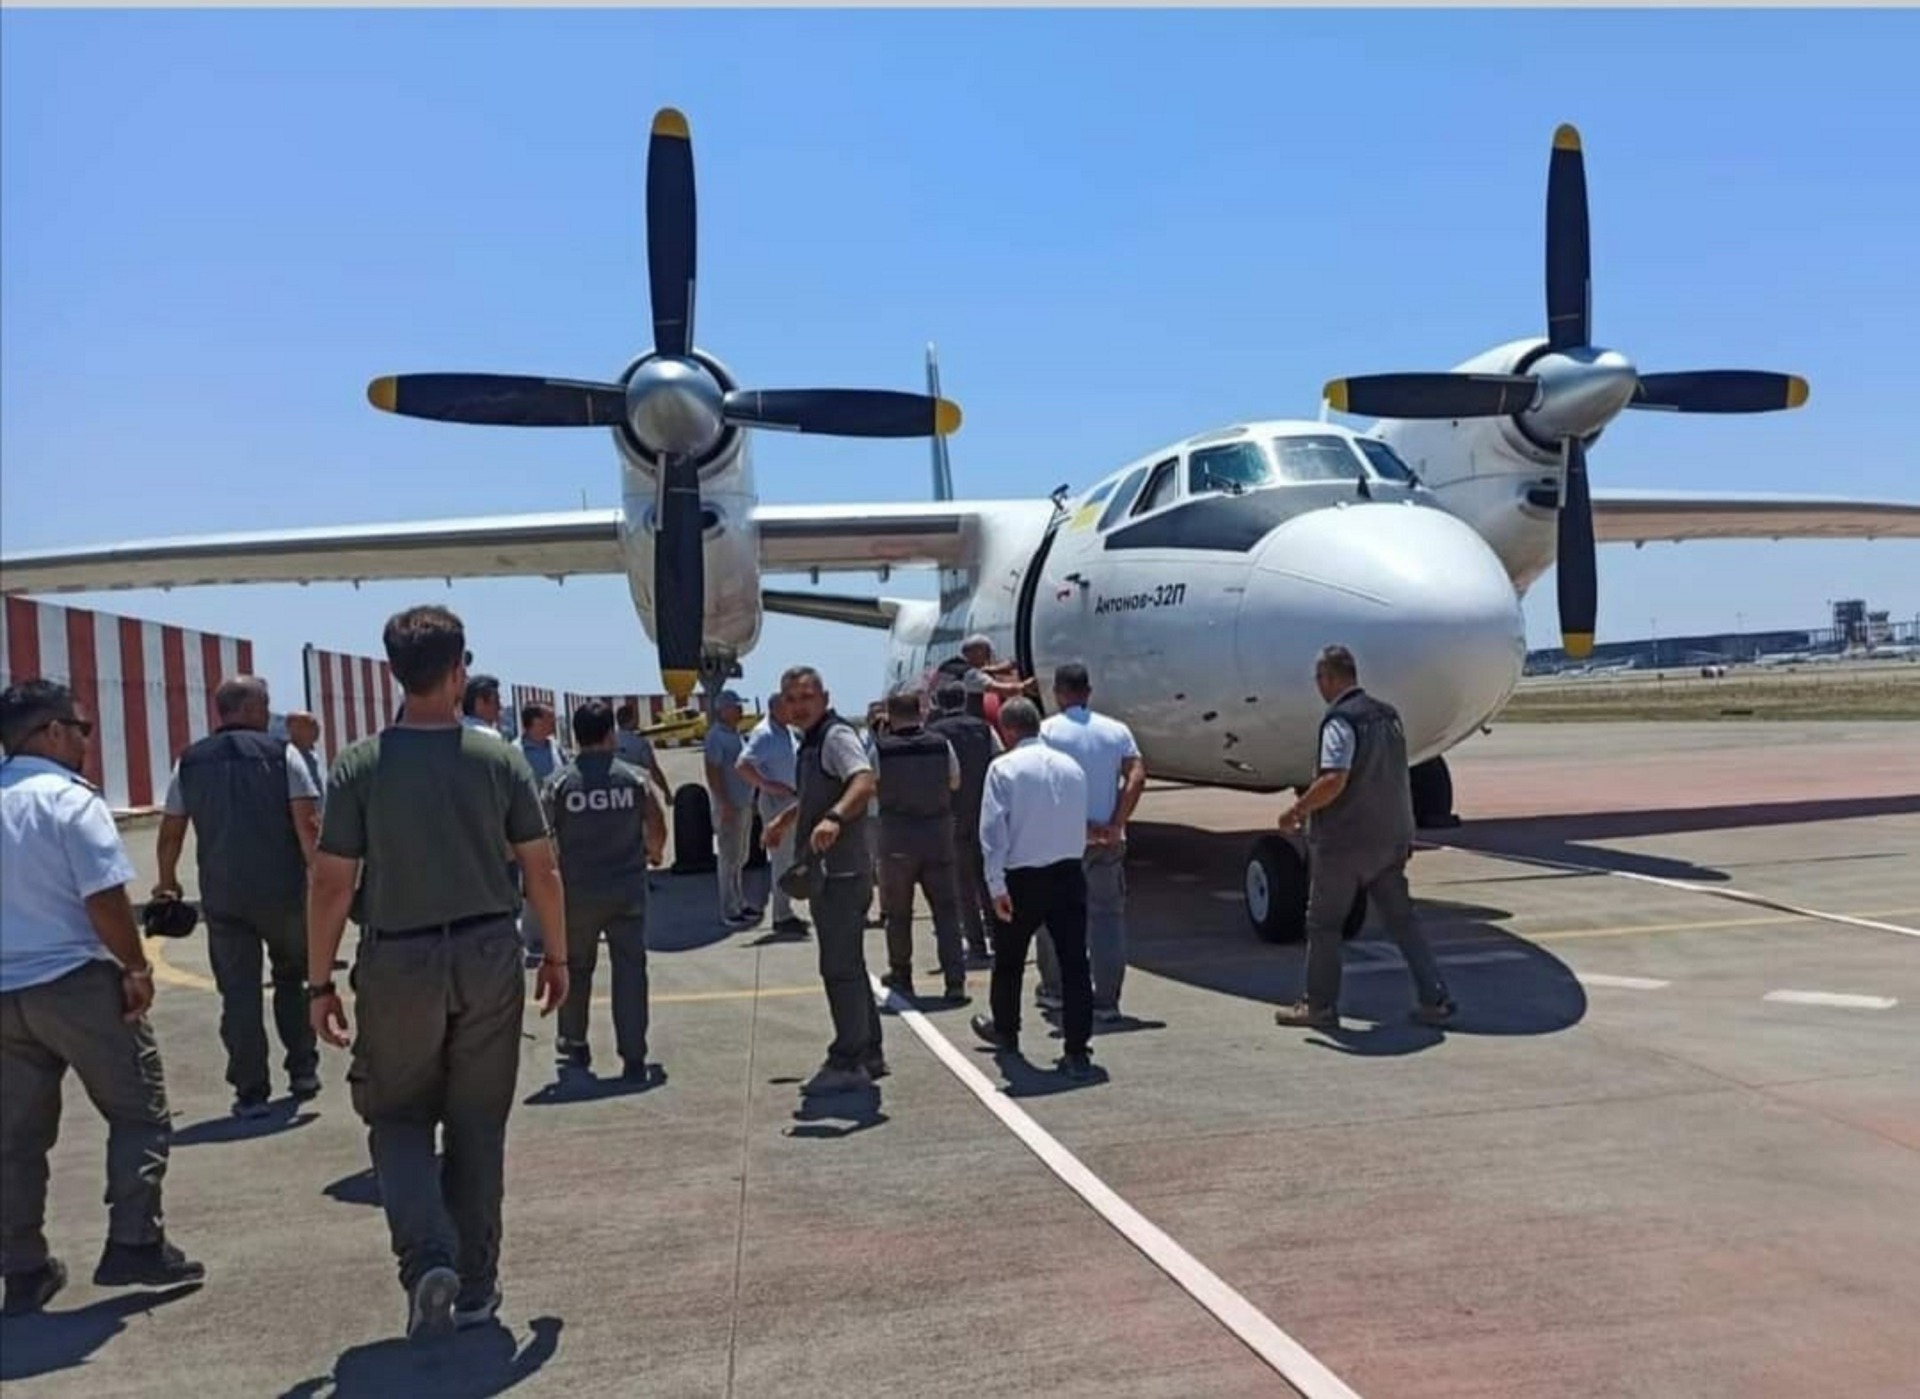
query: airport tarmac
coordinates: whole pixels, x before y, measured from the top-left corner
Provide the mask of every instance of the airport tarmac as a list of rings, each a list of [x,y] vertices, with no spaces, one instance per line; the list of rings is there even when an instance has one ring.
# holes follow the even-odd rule
[[[985,1001],[985,972],[972,974],[973,1006],[928,1008],[918,1023],[950,1047],[934,1054],[906,1016],[884,1018],[891,1067],[876,1105],[802,1109],[795,1086],[818,1065],[829,1031],[811,944],[719,928],[711,876],[662,877],[655,907],[652,1049],[666,1080],[644,1091],[555,1079],[552,1022],[530,1011],[509,1150],[502,1326],[413,1350],[340,1052],[324,1051],[325,1093],[302,1110],[245,1126],[230,1120],[203,937],[169,944],[155,1014],[179,1128],[168,1187],[169,1229],[211,1272],[205,1287],[172,1293],[102,1292],[87,1281],[101,1238],[102,1126],[70,1078],[48,1230],[75,1277],[49,1316],[0,1323],[0,1377],[11,1394],[840,1396],[844,1395],[1287,1395],[1291,1386],[1220,1317],[1233,1318],[1317,1396],[1911,1395],[1920,1368],[1920,724],[1500,726],[1454,755],[1460,829],[1430,832],[1411,879],[1462,1013],[1445,1032],[1407,1023],[1410,988],[1391,948],[1372,927],[1348,949],[1344,1026],[1334,1034],[1276,1028],[1270,1008],[1299,991],[1301,952],[1255,941],[1239,901],[1242,852],[1281,800],[1173,788],[1149,793],[1133,833],[1128,1026],[1096,1036],[1094,1082],[1060,1079],[1026,982],[1028,1058],[1009,1080],[965,1025]],[[1151,1225],[1153,1257],[1114,1227],[1130,1208]],[[592,1028],[601,1068],[614,1059],[604,1003]],[[128,833],[142,870],[152,870],[152,829]],[[697,756],[666,756],[676,781],[694,777]],[[937,985],[922,919],[921,986]]]

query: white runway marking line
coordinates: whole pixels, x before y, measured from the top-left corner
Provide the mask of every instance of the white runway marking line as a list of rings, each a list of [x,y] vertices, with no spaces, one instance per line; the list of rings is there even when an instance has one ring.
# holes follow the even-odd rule
[[[1654,990],[1668,988],[1672,983],[1666,980],[1605,974],[1576,972],[1573,977],[1583,985],[1602,988],[1641,990]]]
[[[1780,900],[1738,889],[1589,865],[1493,850],[1436,843],[1432,848],[1518,863],[1582,873],[1610,876],[1729,900],[1771,909],[1796,916],[1920,938],[1920,928],[1801,907]]]
[[[879,979],[869,976],[875,994],[904,1021],[949,1071],[1065,1184],[1307,1399],[1360,1399],[1357,1394],[1308,1351],[1103,1182],[1004,1093],[921,1014],[881,986]]]
[[[1762,999],[1769,1002],[1858,1009],[1890,1009],[1898,1004],[1897,998],[1854,994],[1791,990],[1777,990],[1765,994]]]

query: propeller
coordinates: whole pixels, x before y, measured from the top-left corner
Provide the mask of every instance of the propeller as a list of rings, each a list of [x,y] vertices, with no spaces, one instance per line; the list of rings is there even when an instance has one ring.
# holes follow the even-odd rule
[[[1543,451],[1558,451],[1563,468],[1558,517],[1558,601],[1563,644],[1568,655],[1579,659],[1591,653],[1597,614],[1597,576],[1586,448],[1621,409],[1722,414],[1776,411],[1801,407],[1809,395],[1804,378],[1768,371],[1716,370],[1641,375],[1625,356],[1592,344],[1590,224],[1583,147],[1576,128],[1564,124],[1555,131],[1549,165],[1545,246],[1546,341],[1520,358],[1513,373],[1399,373],[1352,377],[1328,382],[1322,394],[1332,408],[1381,418],[1448,419],[1510,416],[1524,437]]]
[[[846,437],[879,438],[945,436],[959,430],[960,407],[934,394],[852,389],[741,390],[723,383],[713,364],[693,349],[698,235],[690,128],[681,111],[663,107],[652,120],[646,171],[646,243],[653,349],[618,383],[493,374],[427,373],[380,377],[367,386],[369,403],[382,411],[423,419],[493,426],[614,428],[626,432],[658,462],[654,568],[655,633],[663,681],[678,703],[685,706],[701,667],[705,615],[704,538],[699,474],[731,428],[757,428]]]

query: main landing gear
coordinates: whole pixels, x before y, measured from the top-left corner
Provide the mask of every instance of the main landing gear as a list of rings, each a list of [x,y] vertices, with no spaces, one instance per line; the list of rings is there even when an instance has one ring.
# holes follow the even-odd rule
[[[1249,852],[1244,877],[1245,905],[1253,930],[1262,941],[1273,943],[1297,942],[1304,938],[1310,881],[1309,856],[1303,839],[1275,832],[1258,838]],[[1453,795],[1450,774],[1444,759],[1435,758],[1411,768],[1409,779],[1416,826],[1421,829],[1451,828],[1461,824],[1452,807]],[[1364,925],[1368,904],[1363,891],[1356,899],[1343,926],[1343,938],[1352,939]]]

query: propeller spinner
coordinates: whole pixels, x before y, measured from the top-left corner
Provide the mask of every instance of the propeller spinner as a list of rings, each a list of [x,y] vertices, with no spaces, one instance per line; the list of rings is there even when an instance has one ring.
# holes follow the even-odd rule
[[[892,391],[836,389],[729,390],[693,351],[697,234],[694,172],[689,127],[682,112],[663,107],[652,121],[646,180],[647,259],[654,351],[621,384],[512,375],[433,373],[381,377],[370,382],[367,395],[374,408],[406,416],[491,426],[624,427],[661,463],[655,546],[655,627],[662,680],[680,705],[686,703],[700,670],[706,589],[698,468],[730,427],[757,427],[836,436],[874,438],[940,436],[956,432],[962,418],[957,404],[936,396]]]
[[[1585,451],[1594,437],[1622,408],[1697,413],[1752,413],[1797,408],[1808,399],[1808,383],[1797,376],[1763,371],[1723,370],[1641,375],[1624,355],[1592,345],[1589,219],[1583,150],[1577,129],[1563,124],[1555,133],[1549,168],[1545,249],[1547,339],[1509,374],[1419,373],[1364,376],[1330,381],[1323,394],[1336,410],[1385,418],[1462,418],[1512,416],[1521,433],[1544,450],[1558,450],[1562,459],[1562,497],[1558,514],[1557,573],[1559,615],[1565,651],[1575,659],[1591,654],[1597,611],[1597,571]]]

